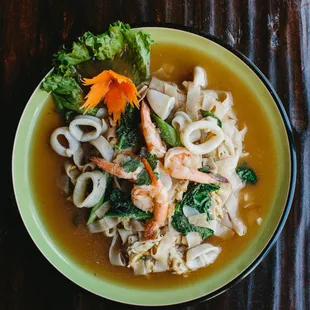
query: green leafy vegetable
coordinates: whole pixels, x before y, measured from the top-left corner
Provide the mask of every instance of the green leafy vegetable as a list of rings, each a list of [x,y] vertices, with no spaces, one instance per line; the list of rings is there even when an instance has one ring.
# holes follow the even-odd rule
[[[150,35],[141,31],[135,31],[131,30],[129,24],[122,24],[123,26],[122,28],[125,39],[126,46],[125,49],[124,58],[127,63],[132,64],[133,80],[136,84],[140,84],[140,83],[148,78],[150,74],[149,68],[150,54],[150,46],[152,42]]]
[[[182,204],[180,203],[176,205],[176,206],[174,214],[172,218],[172,225],[177,231],[181,233],[185,236],[189,233],[192,232],[197,232],[201,233],[203,239],[207,238],[209,236],[213,235],[213,230],[212,230],[208,228],[201,227],[190,224],[188,220],[185,216],[182,210]]]
[[[243,182],[245,182],[249,184],[256,184],[258,181],[258,179],[255,173],[252,168],[248,168],[244,165],[240,165],[242,166],[237,167],[236,171],[239,176]]]
[[[136,171],[139,167],[143,166],[143,164],[139,159],[135,158],[132,158],[128,157],[124,159],[124,160],[120,165],[124,168],[125,172],[129,173],[132,172]]]
[[[97,203],[98,204],[96,204],[91,208],[91,212],[87,222],[87,225],[91,224],[97,217],[96,213],[95,213],[102,204],[103,204],[104,200],[104,194]]]
[[[208,174],[209,172],[210,174],[210,166],[206,165],[206,166],[201,167],[203,168],[197,169],[200,171]]]
[[[149,175],[145,169],[143,169],[139,174],[137,179],[136,184],[140,186],[143,185],[149,185],[151,184],[151,180],[149,176]]]
[[[58,74],[52,74],[45,79],[42,83],[42,89],[48,92],[52,92],[52,96],[54,100],[56,106],[59,112],[65,115],[69,112],[75,112],[80,114],[84,111],[79,108],[83,102],[83,93],[81,88],[74,78],[65,76],[62,76]],[[88,111],[88,114],[95,115],[97,110],[97,109],[93,108]]]
[[[156,116],[153,112],[152,117],[160,131],[160,135],[163,140],[170,145],[174,147],[181,146],[182,146],[182,144],[180,140],[180,137],[176,130],[170,125],[157,116]]]
[[[103,203],[105,201],[109,200],[110,193],[112,186],[112,181],[113,179],[111,175],[107,173],[105,173],[105,178],[106,176],[107,182],[106,189],[103,195],[100,199],[97,204],[96,204],[91,208],[91,212],[87,222],[87,225],[91,224],[97,217],[96,213],[95,213]]]
[[[85,44],[83,43],[81,38],[78,38],[78,42],[73,42],[72,48],[71,52],[67,53],[64,46],[62,46],[58,52],[54,55],[54,61],[57,67],[57,71],[64,76],[73,76],[76,74],[76,70],[75,66],[82,62],[86,61],[86,60],[90,59],[90,55],[87,48]]]
[[[152,169],[152,170],[156,169],[157,165],[158,158],[157,158],[156,154],[147,153],[146,158]]]
[[[136,109],[127,104],[125,112],[121,119],[120,123],[116,130],[119,141],[115,148],[118,150],[129,149],[134,147],[138,148],[141,143],[142,137],[141,139],[141,134],[137,125],[140,124],[141,120],[139,110]]]
[[[211,235],[213,235],[213,231],[210,229],[193,225],[189,223],[183,212],[183,206],[188,206],[196,209],[200,213],[207,213],[207,219],[210,219],[209,210],[211,203],[209,194],[213,191],[219,190],[219,186],[216,184],[205,184],[193,183],[189,189],[185,194],[181,202],[177,204],[174,214],[172,218],[172,224],[175,229],[180,232],[184,235],[186,235],[190,232],[197,232],[201,233],[203,239]]]
[[[123,50],[124,44],[124,37],[123,33],[125,29],[126,25],[120,23],[115,23],[109,26],[108,31],[98,35],[95,35],[90,32],[86,32],[83,36],[82,39],[87,47],[91,50],[92,54],[96,59],[101,60],[112,59]]]
[[[206,117],[210,116],[216,119],[217,121],[218,126],[221,128],[222,128],[222,123],[220,119],[213,113],[210,111],[202,111],[203,116]]]
[[[141,156],[146,158],[152,169],[153,171],[157,166],[158,157],[154,154],[148,153],[143,147],[140,152],[140,154]],[[147,169],[143,169],[139,174],[137,180],[137,185],[149,185],[151,184],[151,180],[147,171],[145,170]],[[157,180],[160,177],[156,171],[154,174]]]
[[[219,189],[219,185],[215,184],[206,184],[194,183],[184,195],[184,196],[182,200],[182,206],[186,205],[193,208],[197,209],[199,213],[205,213],[207,214],[207,218],[210,219],[209,210],[211,206],[211,204],[210,193]]]
[[[154,216],[153,215],[153,214],[149,212],[145,212],[136,207],[131,201],[131,199],[130,195],[117,189],[114,189],[111,194],[110,197],[110,202],[111,208],[106,212],[105,216],[110,217],[126,217],[138,219],[148,219]]]

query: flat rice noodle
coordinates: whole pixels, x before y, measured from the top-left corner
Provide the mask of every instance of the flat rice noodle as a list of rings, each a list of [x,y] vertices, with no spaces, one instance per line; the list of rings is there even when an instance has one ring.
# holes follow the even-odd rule
[[[147,99],[152,109],[162,120],[166,120],[169,115],[171,112],[176,102],[176,98],[171,96],[169,96],[163,93],[153,89],[149,89],[147,92]]]
[[[186,217],[188,217],[200,214],[198,210],[189,206],[185,205],[183,207],[183,212]]]
[[[179,90],[178,89],[177,98],[178,103],[182,103],[182,104],[186,103],[187,98],[187,94],[182,92]]]
[[[138,93],[139,97],[138,102],[141,102],[145,97],[147,93],[149,87],[147,86],[149,85],[144,85],[146,84],[142,85],[140,89],[139,88]]]
[[[170,255],[171,269],[177,274],[183,274],[189,271],[184,260],[183,259],[183,255],[176,247],[172,247],[170,250]]]
[[[91,233],[98,233],[102,232],[107,231],[119,224],[120,220],[119,218],[103,217],[105,218],[95,221],[88,225],[88,227]]]
[[[134,275],[144,275],[148,274],[148,271],[145,264],[145,261],[141,260],[140,260],[130,265],[133,269],[134,273]]]
[[[133,234],[132,230],[127,230],[123,228],[119,228],[118,231],[119,234],[121,238],[122,242],[122,244],[123,244],[127,243],[129,236],[131,236]]]
[[[158,261],[156,261],[154,267],[153,272],[156,273],[160,272],[164,272],[168,270],[169,270],[168,260],[166,264],[166,262]]]
[[[187,217],[190,224],[197,226],[202,227],[208,228],[207,219],[207,214],[205,213],[198,213],[198,214]]]
[[[164,93],[164,86],[165,82],[153,76],[149,85],[149,88],[152,89],[156,90],[160,92]]]
[[[139,220],[133,219],[131,219],[131,223],[132,229],[134,232],[141,232],[145,231],[145,227],[144,224],[142,224]]]
[[[235,154],[230,154],[230,153],[227,147],[225,142],[228,140],[224,139],[226,140],[218,146],[220,147],[217,148],[218,158],[221,159],[219,160],[228,158],[232,155],[233,155]]]
[[[232,238],[234,234],[234,231],[227,227],[221,224],[221,222],[217,220],[210,220],[208,221],[207,222],[208,228],[213,230],[214,235],[220,238],[220,239],[227,240]]]
[[[205,111],[211,111],[218,101],[218,96],[216,91],[212,90],[203,90],[202,93],[202,100],[201,109]]]
[[[123,226],[126,230],[132,230],[131,221],[132,220],[128,217],[122,217],[121,220],[121,222]]]
[[[217,173],[227,178],[227,179],[234,173],[237,166],[239,160],[239,156],[235,155],[228,158],[216,161],[215,163],[218,169]]]
[[[170,64],[164,63],[161,68],[154,72],[152,72],[152,76],[154,76],[160,79],[167,79],[169,78],[171,74],[174,69],[174,66]]]
[[[189,233],[185,236],[187,241],[188,248],[190,248],[194,247],[198,245],[202,242],[202,238],[200,233],[196,232],[191,232]]]
[[[117,232],[117,227],[115,226],[111,228],[102,232],[106,237],[112,238]]]
[[[241,220],[238,216],[238,200],[235,194],[231,194],[225,204],[225,209],[226,209],[228,213],[233,226],[233,230],[240,236],[244,235],[246,233],[247,229],[243,222]]]
[[[111,206],[110,207],[110,202],[108,201],[104,202],[95,212],[96,216],[100,219],[102,219],[105,215],[105,213],[109,210]]]
[[[207,77],[207,75],[205,69],[199,66],[195,66],[193,72],[193,82],[195,86],[198,86],[202,88],[206,88],[208,84]]]
[[[142,241],[137,241],[133,243],[133,244],[129,246],[127,251],[129,256],[129,263],[132,264],[136,262],[138,260],[156,244],[162,239],[160,238],[155,239]],[[131,236],[128,238],[129,239]]]
[[[131,245],[138,241],[139,241],[139,239],[137,235],[132,235],[128,237],[127,240],[128,244]]]
[[[177,99],[178,95],[178,89],[177,85],[174,84],[164,83],[164,94],[168,96],[173,97],[176,99]]]
[[[201,103],[200,92],[200,88],[199,86],[195,86],[193,82],[189,82],[187,95],[186,108],[186,112],[194,122],[198,120],[198,112],[200,109]]]
[[[168,231],[163,237],[159,243],[156,253],[153,254],[154,259],[161,262],[166,265],[168,265],[169,249],[174,246],[175,242],[175,237],[173,233],[173,232]]]
[[[111,264],[115,266],[124,266],[126,265],[125,260],[121,252],[121,239],[119,235],[117,234],[115,234],[112,240],[112,242],[109,251],[109,259]]]
[[[245,185],[240,178],[236,172],[237,171],[233,171],[229,177],[227,177],[227,178],[231,185],[233,191],[237,192],[242,189]]]

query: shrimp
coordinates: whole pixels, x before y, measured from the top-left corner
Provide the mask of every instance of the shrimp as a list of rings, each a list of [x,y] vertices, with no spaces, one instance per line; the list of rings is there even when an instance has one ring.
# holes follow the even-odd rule
[[[196,182],[205,184],[222,182],[224,183],[228,182],[226,178],[216,175],[203,173],[198,170],[201,166],[201,162],[202,160],[200,155],[196,155],[192,153],[183,147],[176,147],[168,150],[165,156],[164,162],[164,166],[170,174],[173,177],[177,179],[188,180]]]
[[[127,179],[131,181],[136,181],[138,176],[142,169],[143,168],[139,167],[133,172],[126,172],[124,169],[121,165],[125,158],[130,157],[123,154],[119,154],[114,160],[113,163],[97,157],[92,157],[91,160],[93,162],[100,168],[113,175],[114,175],[119,178],[123,179]]]
[[[159,228],[160,227],[165,225],[165,220],[167,219],[168,213],[168,193],[166,189],[161,182],[162,181],[158,181],[158,183],[156,187],[155,186],[151,194],[152,195],[154,195],[153,202],[153,211],[154,217],[146,223],[146,228],[144,234],[145,238],[149,239],[153,239],[157,235]]]
[[[143,185],[141,186],[135,185],[132,190],[131,193],[131,199],[134,205],[140,209],[147,212],[152,212],[153,210],[154,203],[153,202],[153,198],[151,194],[154,192],[153,187],[154,186],[149,186]]]
[[[132,190],[131,194],[134,205],[141,209],[145,211],[153,212],[154,216],[151,220],[146,223],[145,238],[150,239],[155,238],[158,232],[160,226],[165,225],[165,220],[167,219],[169,206],[168,201],[168,190],[162,182],[160,178],[157,180],[152,170],[147,161],[142,159],[143,162],[152,182],[150,185],[143,185],[141,186],[135,185]]]
[[[150,110],[146,103],[142,100],[141,111],[141,124],[143,135],[145,139],[148,151],[153,154],[157,155],[158,158],[162,158],[165,156],[166,150],[166,146],[162,141],[160,138],[159,134],[156,130],[155,125],[152,123],[150,115]]]

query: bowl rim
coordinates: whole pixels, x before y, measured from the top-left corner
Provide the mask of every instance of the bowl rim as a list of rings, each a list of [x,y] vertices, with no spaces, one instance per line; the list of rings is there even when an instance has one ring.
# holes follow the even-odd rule
[[[289,118],[283,105],[279,97],[271,84],[267,78],[255,64],[247,57],[239,51],[219,38],[213,35],[204,33],[193,28],[187,26],[176,24],[156,22],[147,22],[145,23],[130,23],[131,28],[142,28],[144,29],[151,28],[176,30],[182,32],[190,33],[197,36],[205,38],[217,44],[231,52],[250,68],[264,85],[272,97],[275,104],[282,118],[288,140],[288,145],[290,156],[291,171],[288,191],[286,203],[281,217],[269,241],[262,250],[260,254],[256,258],[247,268],[232,280],[218,289],[203,296],[187,301],[160,306],[168,306],[178,305],[187,306],[203,302],[213,298],[225,292],[234,286],[246,277],[259,265],[269,252],[277,240],[286,222],[292,206],[295,191],[297,174],[297,159],[293,133]],[[53,266],[62,274],[71,281],[86,290],[105,299],[120,303],[142,306],[142,304],[127,303],[109,298],[93,292],[86,287],[78,283],[69,277],[54,264],[41,249],[34,240],[31,233],[26,224],[16,197],[16,188],[14,174],[14,157],[16,146],[17,134],[27,106],[36,92],[39,88],[41,84],[38,84],[26,104],[21,115],[15,134],[12,155],[12,160],[11,165],[14,194],[17,206],[23,222],[32,240],[43,255],[48,261]],[[46,75],[52,71],[51,68]],[[147,305],[157,307],[158,305]]]

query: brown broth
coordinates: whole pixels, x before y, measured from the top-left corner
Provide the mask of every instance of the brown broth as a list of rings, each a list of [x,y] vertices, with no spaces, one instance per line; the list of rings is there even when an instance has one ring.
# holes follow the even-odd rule
[[[270,126],[265,119],[264,114],[253,94],[229,69],[200,53],[190,49],[179,46],[153,44],[151,58],[151,72],[157,71],[164,63],[168,63],[177,68],[173,71],[172,80],[178,83],[191,78],[193,66],[200,65],[207,69],[209,85],[210,89],[219,89],[232,92],[240,129],[246,124],[248,129],[245,140],[245,150],[251,154],[245,160],[257,172],[260,182],[254,186],[246,186],[240,196],[240,215],[248,227],[248,232],[244,237],[235,236],[227,242],[211,237],[208,242],[222,246],[222,251],[215,263],[207,267],[191,273],[188,277],[179,276],[168,273],[151,274],[147,277],[141,276],[134,276],[131,269],[109,265],[108,252],[110,240],[99,234],[90,234],[86,226],[86,220],[89,210],[79,210],[63,196],[56,184],[56,179],[63,173],[63,164],[65,159],[53,152],[49,144],[49,138],[53,130],[63,124],[59,115],[55,112],[53,103],[51,100],[46,103],[35,129],[33,140],[30,167],[32,183],[44,224],[48,229],[56,244],[79,264],[96,275],[115,282],[147,288],[168,288],[189,285],[192,280],[196,282],[215,273],[221,266],[226,265],[243,250],[248,246],[249,242],[253,239],[259,228],[253,219],[258,214],[264,219],[270,205],[272,197],[271,189],[276,184],[276,160],[273,145],[273,138],[270,134]],[[253,210],[244,209],[245,204],[242,193],[248,193],[251,200],[258,206]],[[251,220],[250,212],[253,216]]]

